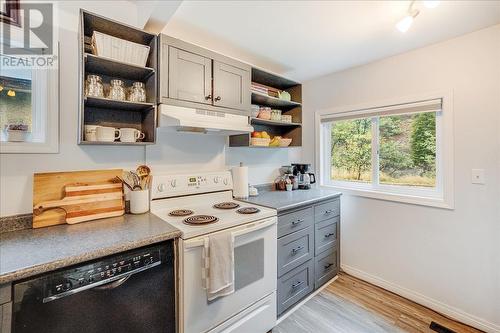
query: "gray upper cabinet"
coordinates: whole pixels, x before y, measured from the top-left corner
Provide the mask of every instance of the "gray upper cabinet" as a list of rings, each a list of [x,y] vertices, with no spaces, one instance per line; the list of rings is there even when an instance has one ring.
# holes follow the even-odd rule
[[[250,93],[251,77],[251,66],[230,58],[192,44],[164,35],[160,35],[159,60],[160,73],[159,78],[159,103],[198,109],[201,105],[205,110],[223,112],[251,116],[251,97]]]
[[[202,56],[173,47],[169,47],[169,80],[168,91],[169,97],[180,100],[208,104],[212,104],[212,60]]]
[[[250,90],[250,72],[234,66],[223,63],[218,61],[214,61],[213,73],[214,91],[214,105],[217,106],[235,109],[247,109],[251,107]]]

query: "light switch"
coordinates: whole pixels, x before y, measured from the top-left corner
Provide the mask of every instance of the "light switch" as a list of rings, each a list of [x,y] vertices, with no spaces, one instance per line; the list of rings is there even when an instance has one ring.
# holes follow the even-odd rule
[[[485,184],[485,170],[483,169],[472,169],[472,183],[475,184]]]

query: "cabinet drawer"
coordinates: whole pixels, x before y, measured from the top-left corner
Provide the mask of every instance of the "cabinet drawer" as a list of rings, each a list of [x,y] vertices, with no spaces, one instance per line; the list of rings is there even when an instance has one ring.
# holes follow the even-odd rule
[[[336,217],[331,219],[325,220],[315,224],[315,255],[316,255],[336,246],[337,242],[338,230],[337,230],[339,223],[340,217]]]
[[[315,289],[317,289],[325,283],[334,277],[338,272],[338,252],[336,248],[331,251],[327,251],[321,254],[315,258]]]
[[[313,290],[314,286],[313,278],[314,260],[310,260],[284,275],[278,280],[278,315],[279,315],[306,296]]]
[[[300,230],[309,226],[314,223],[313,214],[313,208],[309,207],[295,212],[282,215],[278,217],[278,237],[281,237],[296,231]]]
[[[316,205],[314,208],[315,223],[340,215],[340,201],[339,199],[335,199],[335,200]]]
[[[312,258],[314,253],[314,230],[312,226],[309,227],[278,239],[278,276],[282,275]]]

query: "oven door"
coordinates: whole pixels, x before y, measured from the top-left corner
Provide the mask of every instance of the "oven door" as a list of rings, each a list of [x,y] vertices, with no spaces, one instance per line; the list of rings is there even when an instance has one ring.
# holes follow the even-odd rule
[[[233,232],[234,238],[235,293],[208,302],[206,290],[202,287],[202,254],[204,237],[199,237],[180,242],[181,249],[180,258],[180,331],[186,333],[199,333],[209,331],[275,291],[277,284],[276,276],[277,272],[277,218],[273,217],[227,230]],[[275,322],[270,324],[271,329]]]

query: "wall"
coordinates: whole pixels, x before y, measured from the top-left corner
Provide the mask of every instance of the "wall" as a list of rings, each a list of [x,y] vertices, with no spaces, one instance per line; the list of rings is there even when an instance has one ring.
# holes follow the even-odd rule
[[[488,331],[500,331],[500,148],[500,24],[470,34],[362,66],[309,81],[304,84],[304,141],[303,154],[305,159],[314,160],[314,111],[320,109],[360,104],[431,91],[453,89],[454,96],[455,198],[455,210],[447,210],[344,195],[342,206],[342,265],[345,270],[383,286]],[[471,172],[472,168],[485,168],[487,180],[486,185],[471,185]]]

